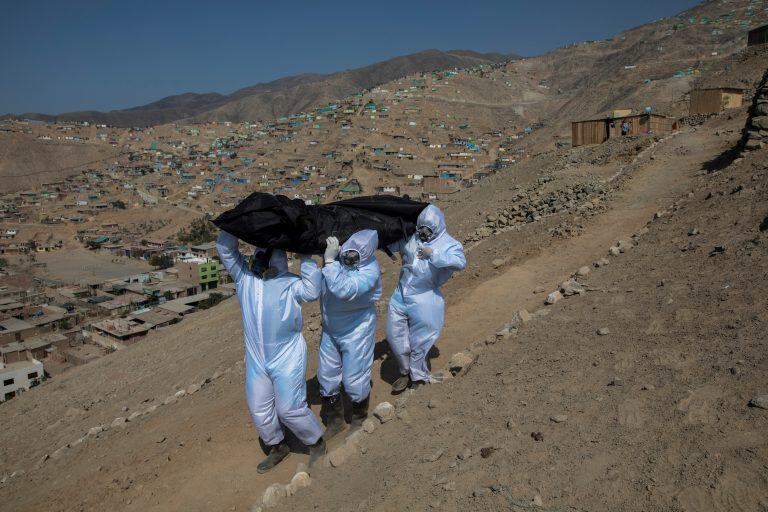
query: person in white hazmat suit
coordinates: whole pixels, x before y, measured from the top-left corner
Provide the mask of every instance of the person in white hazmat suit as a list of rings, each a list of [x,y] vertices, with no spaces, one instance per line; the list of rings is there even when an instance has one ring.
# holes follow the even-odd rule
[[[401,253],[402,265],[398,284],[390,300],[386,328],[387,340],[398,363],[401,376],[392,385],[393,392],[401,392],[411,385],[418,385],[430,382],[431,377],[426,357],[443,329],[445,304],[440,288],[454,272],[465,268],[466,261],[462,245],[447,233],[444,215],[438,207],[430,204],[422,211],[417,220],[416,232],[407,240],[402,240],[389,247],[390,251]]]
[[[325,437],[326,441],[345,428],[344,413],[340,392],[342,386],[352,402],[352,425],[359,427],[367,417],[371,385],[371,369],[374,357],[376,318],[376,302],[380,299],[382,292],[380,269],[375,254],[378,244],[378,233],[374,230],[363,230],[353,234],[339,249],[339,241],[334,237],[328,237],[324,260],[321,305],[323,331],[319,351],[318,378],[322,400],[321,416],[326,420]]]
[[[309,256],[301,256],[301,277],[289,272],[285,251],[256,249],[250,264],[239,251],[237,238],[222,231],[217,240],[217,250],[222,263],[234,280],[241,309],[245,344],[246,378],[246,398],[252,419],[269,451],[265,460],[258,464],[257,469],[260,473],[266,472],[285,458],[290,451],[284,437],[283,426],[287,427],[306,445],[310,446],[310,464],[316,462],[325,452],[326,448],[322,435],[321,425],[306,403],[306,386],[307,346],[302,334],[302,319],[301,304],[315,300],[319,297],[322,276],[317,265]]]

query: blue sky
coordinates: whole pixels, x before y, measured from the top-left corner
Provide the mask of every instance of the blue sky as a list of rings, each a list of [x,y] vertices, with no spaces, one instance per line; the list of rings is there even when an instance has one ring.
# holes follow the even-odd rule
[[[636,2],[592,0],[491,1],[421,0],[375,2],[283,0],[279,2],[245,1],[153,0],[114,1],[110,0],[3,1],[0,10],[0,113],[44,112],[51,113],[80,110],[107,110],[141,105],[169,95],[192,91],[228,93],[245,86],[303,72],[335,72],[430,48],[487,51],[536,55],[571,42],[609,37],[621,31],[662,17],[673,15],[698,3],[694,0],[644,0]]]

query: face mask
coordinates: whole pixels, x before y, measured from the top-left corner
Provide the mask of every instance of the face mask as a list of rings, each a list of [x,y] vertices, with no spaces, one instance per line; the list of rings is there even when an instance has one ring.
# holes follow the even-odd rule
[[[263,277],[264,273],[269,267],[269,264],[273,250],[269,249],[266,251],[262,251],[255,253],[251,256],[250,267],[251,271],[258,277]]]
[[[360,260],[360,256],[358,252],[353,250],[348,250],[350,251],[346,251],[340,255],[339,259],[342,264],[347,267],[353,268],[358,265]]]
[[[433,234],[432,229],[426,226],[418,226],[416,231],[418,237],[421,242],[428,242],[432,238]]]

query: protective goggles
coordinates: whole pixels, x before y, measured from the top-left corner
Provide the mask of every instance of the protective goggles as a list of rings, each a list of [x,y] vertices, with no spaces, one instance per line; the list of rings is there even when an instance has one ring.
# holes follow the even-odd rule
[[[343,266],[350,267],[355,267],[359,264],[360,260],[360,255],[357,251],[353,250],[349,250],[340,254],[339,259]]]
[[[249,265],[252,272],[258,277],[262,277],[264,273],[269,266],[272,254],[272,249],[268,249],[265,251],[260,251],[255,253],[251,256],[250,265]]]
[[[432,238],[434,233],[433,233],[432,229],[427,226],[423,225],[421,226],[417,226],[416,231],[418,237],[420,241],[424,242],[428,242]]]

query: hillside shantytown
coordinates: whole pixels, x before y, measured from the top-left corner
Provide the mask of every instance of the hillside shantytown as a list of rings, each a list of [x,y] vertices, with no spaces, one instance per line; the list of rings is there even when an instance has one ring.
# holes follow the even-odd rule
[[[297,75],[224,94],[181,94],[136,108],[73,111],[62,114],[22,112],[0,116],[0,415],[0,502],[10,510],[656,510],[697,511],[768,510],[768,416],[767,301],[759,284],[768,274],[768,5],[765,0],[710,0],[658,19],[638,19],[635,28],[525,56],[465,50],[425,50],[337,73]],[[249,409],[248,323],[241,277],[221,255],[220,229],[212,222],[256,192],[285,197],[308,208],[373,196],[390,196],[436,206],[465,258],[436,289],[445,306],[444,326],[425,358],[430,373],[425,385],[406,373],[391,340],[391,305],[413,263],[402,254],[375,251],[381,289],[371,306],[370,410],[355,423],[357,397],[345,375],[340,397],[346,416],[330,419],[322,346],[330,330],[327,302],[302,304],[298,332],[305,342],[306,406],[326,434],[321,458],[285,427],[285,453],[267,473],[256,467],[271,450]],[[254,273],[262,249],[240,240],[235,246]],[[305,277],[307,257],[288,253],[285,271]],[[337,255],[314,254],[318,273],[344,257],[344,239]],[[424,319],[411,315],[410,330]]]

